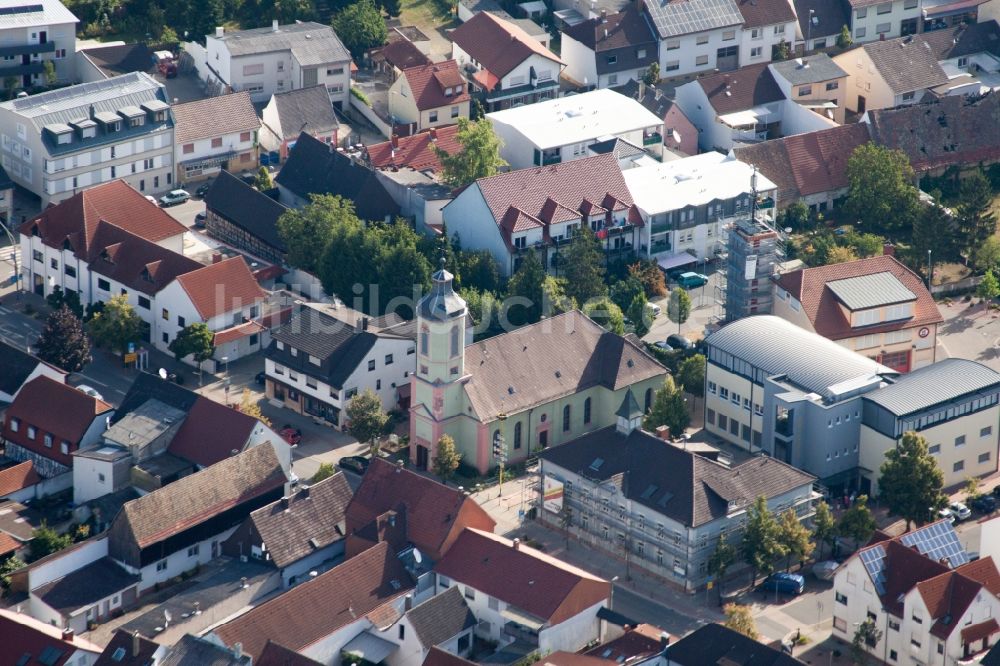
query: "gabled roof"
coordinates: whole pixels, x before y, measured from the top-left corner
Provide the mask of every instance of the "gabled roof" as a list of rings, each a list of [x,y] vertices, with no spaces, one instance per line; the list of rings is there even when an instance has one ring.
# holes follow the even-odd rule
[[[21,541],[5,532],[0,531],[0,556],[6,556],[15,552],[26,545]]]
[[[3,654],[7,663],[15,664],[25,655],[29,655],[25,664],[43,663],[47,666],[65,666],[78,649],[95,657],[101,653],[100,647],[80,637],[74,636],[71,642],[62,639],[62,629],[20,613],[0,609],[0,636],[3,636]],[[47,659],[43,662],[38,659],[43,656]]]
[[[558,624],[610,598],[611,584],[607,581],[527,546],[501,536],[473,529],[465,529],[435,568],[438,573],[500,600],[539,619],[550,626]]]
[[[41,481],[41,478],[35,470],[34,464],[30,459],[26,461],[16,464],[0,471],[0,498],[2,498],[34,485]]]
[[[734,155],[742,162],[756,166],[762,174],[778,186],[778,200],[790,202],[810,195],[838,190],[847,187],[846,164],[853,151],[870,140],[868,126],[862,123],[853,123],[817,131],[734,147]]]
[[[115,632],[94,666],[149,666],[152,662],[154,654],[160,649],[160,645],[140,635],[131,633],[119,628]],[[124,653],[117,653],[122,649]],[[114,659],[120,654],[120,658]]]
[[[262,444],[219,462],[199,472],[182,478],[135,500],[127,502],[112,523],[111,531],[126,535],[141,549],[163,541],[232,508],[280,488],[287,479],[272,446]]]
[[[816,333],[832,340],[841,340],[861,335],[936,324],[944,321],[932,296],[927,290],[920,277],[889,254],[874,257],[820,267],[804,268],[782,274],[777,279],[777,285],[786,291],[801,303],[803,314],[807,317]],[[860,328],[852,328],[850,321],[841,308],[841,301],[828,285],[839,280],[888,273],[903,287],[916,296],[911,318],[877,324]]]
[[[461,144],[457,141],[458,125],[451,125],[424,131],[407,137],[399,137],[394,144],[392,140],[367,147],[368,157],[373,167],[377,169],[388,169],[395,167],[419,170],[429,169],[436,172],[440,171],[442,166],[434,147],[439,148],[447,153],[452,154],[461,150]]]
[[[257,419],[213,400],[199,395],[188,410],[183,422],[168,445],[168,452],[203,467],[207,467],[230,457],[236,452],[242,452],[247,446],[255,429],[261,425]]]
[[[803,57],[771,63],[770,67],[791,84],[796,85],[824,82],[848,76],[846,72],[831,58],[826,53],[817,53]]]
[[[258,130],[261,124],[253,105],[249,92],[243,91],[223,95],[215,96],[175,105],[171,107],[175,122],[175,143],[183,144],[202,139],[216,138],[224,135]]]
[[[681,666],[701,666],[705,664],[738,664],[742,666],[803,666],[803,662],[777,649],[773,648],[741,634],[720,624],[711,623],[704,625],[668,647],[667,656],[671,663]]]
[[[603,17],[599,16],[563,29],[563,33],[596,53],[616,51],[616,64],[608,64],[608,57],[596,57],[597,74],[637,69],[647,65],[657,57],[656,34],[637,3],[630,3],[619,12],[607,15]],[[638,58],[638,48],[644,48],[647,54],[644,58]]]
[[[200,666],[248,666],[252,661],[251,656],[244,654],[238,657],[229,649],[203,638],[197,637],[191,634],[185,634],[169,650],[158,666],[187,666],[196,664]]]
[[[450,37],[453,43],[478,62],[497,82],[532,55],[538,55],[559,64],[563,64],[561,59],[518,26],[502,19],[488,12],[480,12],[451,32]]]
[[[244,651],[255,658],[261,654],[267,641],[275,641],[292,650],[300,651],[332,634],[336,631],[381,609],[413,588],[415,584],[395,553],[383,542],[372,547],[312,579],[289,590],[214,630],[215,634],[226,644],[242,643]]]
[[[40,364],[48,365],[43,361],[20,348],[10,344],[0,339],[0,367],[4,367],[4,372],[0,374],[0,393],[12,395],[18,391],[27,379]],[[65,372],[54,367],[49,367],[65,376]]]
[[[225,33],[222,37],[207,36],[224,42],[231,56],[253,55],[290,50],[302,67],[347,61],[351,59],[349,52],[331,27],[319,23],[306,21],[283,25],[274,30],[271,26]]]
[[[711,30],[724,27],[743,25],[745,21],[735,0],[644,0],[644,6],[662,39]]]
[[[214,180],[204,199],[207,208],[266,244],[283,253],[286,249],[285,244],[277,230],[277,221],[288,208],[271,197],[246,184],[239,178],[227,171],[222,171]]]
[[[472,373],[464,388],[476,416],[483,422],[491,422],[502,412],[513,414],[599,385],[614,391],[647,379],[666,376],[666,369],[636,344],[604,329],[577,309],[473,344],[466,348],[466,368]]]
[[[273,641],[268,640],[258,658],[254,660],[255,666],[322,666],[320,663],[301,654],[285,647]]]
[[[930,629],[931,634],[942,639],[947,639],[959,625],[959,621],[984,589],[997,596],[997,582],[1000,576],[991,557],[981,559],[982,564],[973,562],[958,568],[918,582],[915,586],[927,609],[933,622]],[[993,627],[968,627],[979,633]],[[966,634],[963,628],[963,639]]]
[[[648,658],[663,651],[665,643],[671,642],[670,634],[651,624],[643,623],[628,629],[619,637],[595,647],[583,654],[590,656],[610,660],[620,664]]]
[[[457,587],[451,587],[447,591],[438,594],[416,606],[405,614],[423,647],[428,649],[441,644],[453,638],[462,632],[475,626],[477,621],[465,601],[463,594]]]
[[[416,66],[403,70],[403,74],[411,90],[413,99],[418,110],[425,111],[445,106],[459,104],[469,101],[470,97],[466,83],[455,60],[448,60],[443,62]]]
[[[751,28],[775,25],[796,21],[796,15],[789,0],[736,0],[740,12],[744,19],[744,26]]]
[[[187,294],[201,317],[206,320],[216,316],[251,306],[265,297],[266,293],[257,282],[243,257],[235,256],[178,276],[177,280]]]
[[[137,71],[151,73],[154,69],[151,51],[146,44],[134,43],[83,49],[77,52],[101,71],[106,78]]]
[[[949,59],[981,53],[989,53],[995,56],[1000,56],[1000,26],[995,19],[983,22],[969,24],[963,23],[948,29],[921,33],[920,37],[932,50],[939,61]]]
[[[304,131],[312,135],[326,135],[338,129],[339,125],[325,85],[315,86],[274,94],[270,103],[274,105],[278,117],[279,127],[271,129],[279,131],[283,140],[292,140]]]
[[[475,663],[436,647],[432,647],[422,662],[421,666],[472,666]]]
[[[252,512],[249,518],[262,540],[275,565],[279,568],[284,568],[319,550],[343,539],[346,535],[345,514],[352,492],[343,473],[337,473],[330,477],[306,488],[301,488],[286,501],[280,500]]]
[[[151,295],[157,293],[180,275],[201,269],[203,265],[195,260],[124,230],[103,220],[98,223],[87,261],[91,270],[114,281],[119,282],[134,290]]]
[[[938,62],[935,51],[918,34],[889,40],[868,42],[861,46],[868,56],[891,91],[896,95],[935,87],[947,82],[949,78]]]
[[[403,70],[411,67],[430,64],[431,60],[408,39],[402,38],[397,38],[372,53],[373,59],[381,59],[398,69]]]
[[[156,374],[148,372],[139,372],[135,378],[112,419],[113,425],[129,414],[140,408],[143,404],[150,400],[157,400],[173,408],[186,413],[200,397],[197,393],[172,382],[162,379]]]
[[[350,158],[303,131],[298,138],[289,158],[277,176],[276,182],[300,197],[307,198],[311,194],[325,194],[338,195],[353,202],[358,216],[364,220],[379,220],[399,214],[399,208],[372,170],[356,163]]]
[[[747,110],[759,105],[775,102],[784,99],[784,95],[775,81],[767,63],[761,63],[740,68],[734,71],[715,73],[698,79],[696,84],[701,86],[716,113],[722,115]]]
[[[458,490],[378,458],[373,460],[347,507],[346,516],[348,535],[361,530],[387,512],[394,511],[404,515],[407,539],[431,558],[440,558],[449,545],[449,540],[459,528],[468,526],[492,530],[496,522],[474,501]]]
[[[65,616],[70,616],[80,610],[91,606],[140,582],[141,577],[128,572],[121,566],[108,557],[103,557],[70,572],[64,576],[32,590],[31,594],[38,597],[46,605]]]

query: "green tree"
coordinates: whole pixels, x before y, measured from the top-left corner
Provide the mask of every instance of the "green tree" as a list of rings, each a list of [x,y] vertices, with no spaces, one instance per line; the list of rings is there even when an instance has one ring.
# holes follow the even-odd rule
[[[947,497],[942,493],[943,475],[933,456],[929,454],[926,440],[913,431],[904,433],[898,446],[889,449],[880,468],[879,490],[880,496],[893,515],[898,515],[907,521],[907,525],[925,522],[933,512],[947,504]]]
[[[36,561],[48,555],[62,550],[72,545],[72,538],[68,535],[64,534],[60,534],[43,522],[41,526],[34,530],[30,545],[30,555],[28,559],[29,563]]]
[[[641,290],[635,296],[627,311],[629,320],[632,322],[635,334],[641,337],[645,335],[649,330],[649,325],[652,319],[652,312],[648,306],[648,302],[644,294]]]
[[[808,208],[802,201],[794,201],[786,208],[779,213],[777,220],[778,226],[782,228],[791,228],[793,231],[800,232],[808,230],[811,226],[811,216]]]
[[[385,12],[388,17],[399,17],[401,10],[401,0],[378,0],[378,5],[381,10]]]
[[[815,513],[813,517],[813,530],[812,535],[819,549],[819,556],[821,560],[824,553],[824,546],[833,544],[836,534],[836,522],[828,504],[824,501],[820,501],[815,506]]]
[[[20,79],[15,76],[8,76],[3,79],[4,88],[7,94],[8,99],[13,99],[20,85]]]
[[[9,587],[10,583],[10,574],[26,565],[27,564],[16,556],[10,556],[0,561],[0,589],[5,589]]]
[[[742,541],[742,547],[744,559],[751,569],[751,582],[755,582],[759,573],[768,574],[773,572],[775,559],[784,556],[786,552],[781,540],[781,527],[768,508],[766,497],[760,495],[748,509],[748,515]]]
[[[867,495],[860,495],[855,500],[851,507],[841,515],[836,528],[837,534],[843,537],[851,539],[856,547],[867,542],[877,528],[877,524],[873,514],[867,505],[868,499]]]
[[[49,60],[45,60],[43,64],[43,75],[47,86],[50,87],[54,86],[57,82],[57,72],[53,61]]]
[[[648,299],[653,299],[662,297],[667,295],[666,285],[663,272],[655,262],[650,261],[641,260],[627,267],[629,275],[638,279],[642,285]]]
[[[260,166],[254,180],[253,186],[259,190],[264,191],[272,189],[274,186],[273,180],[266,166]]]
[[[113,297],[105,302],[105,306],[100,312],[96,313],[88,323],[88,330],[96,345],[117,352],[123,352],[127,351],[129,343],[138,343],[143,337],[144,322],[135,312],[128,300],[127,295],[122,294]]]
[[[979,246],[975,250],[973,254],[974,264],[981,270],[987,269],[992,270],[1000,269],[1000,238],[994,236],[989,238]]]
[[[319,467],[310,480],[310,484],[315,484],[328,478],[337,473],[337,471],[333,463],[325,462],[327,463],[321,463]]]
[[[665,425],[669,428],[671,437],[678,437],[682,435],[691,421],[681,388],[677,387],[672,376],[668,375],[664,381],[663,385],[656,391],[652,405],[643,422],[643,429],[653,432],[657,427]]]
[[[977,288],[976,295],[985,300],[990,301],[1000,296],[1000,282],[995,276],[992,270],[987,270]]]
[[[466,302],[469,315],[472,320],[475,334],[477,339],[488,337],[498,329],[498,319],[501,306],[494,293],[487,291],[480,291],[474,288],[464,288],[458,293]]]
[[[281,215],[277,222],[277,230],[285,244],[289,263],[295,267],[311,273],[318,273],[320,266],[320,260],[333,238],[335,230],[339,227],[358,222],[352,202],[339,196],[323,195],[312,195],[311,203],[301,208],[291,208]],[[327,292],[345,297],[351,292]]]
[[[361,443],[368,444],[374,457],[377,453],[379,446],[379,439],[383,434],[389,419],[383,408],[381,400],[375,392],[369,388],[351,398],[346,410],[350,431]]]
[[[84,314],[84,309],[80,300],[79,292],[72,290],[64,292],[62,288],[58,285],[53,288],[51,293],[46,297],[46,301],[50,308],[57,311],[63,304],[67,305],[76,317],[82,318]]]
[[[928,251],[932,251],[934,260],[938,261],[945,260],[953,255],[956,242],[956,237],[953,221],[945,209],[935,204],[930,204],[919,211],[913,220],[912,231],[912,240],[910,248],[911,264],[927,266]]]
[[[420,294],[429,290],[432,268],[427,259],[417,248],[417,236],[408,223],[398,221],[380,233],[378,241],[380,249],[377,265],[381,279],[372,282],[373,288],[378,288],[378,313],[396,312],[407,320],[414,316],[412,304],[418,300]]]
[[[654,62],[650,64],[643,76],[643,82],[648,86],[656,86],[660,81],[660,68],[658,62]]]
[[[386,43],[388,32],[380,11],[373,0],[360,0],[349,5],[334,16],[333,21],[333,27],[335,31],[355,59],[359,60],[367,50],[380,46]]]
[[[73,314],[64,303],[59,309],[52,312],[46,319],[40,338],[36,341],[35,346],[39,358],[68,372],[78,372],[91,361],[90,344],[80,319]]]
[[[371,285],[379,283],[378,264],[381,254],[378,237],[355,216],[351,215],[336,223],[331,230],[330,239],[322,255],[318,274],[325,292],[337,295],[356,310],[368,313],[376,312],[379,299],[371,294]]]
[[[858,257],[866,258],[882,254],[884,249],[886,239],[880,235],[869,233],[858,234],[853,232],[847,235],[846,241],[847,246],[851,248]]]
[[[576,233],[565,252],[563,265],[567,296],[583,307],[589,299],[604,297],[608,293],[604,280],[605,271],[604,259],[600,243],[593,231],[586,224]]]
[[[455,258],[461,278],[461,287],[470,287],[483,291],[498,293],[502,287],[499,266],[496,260],[488,250],[460,250],[455,252]]]
[[[883,632],[878,629],[874,621],[869,617],[862,621],[858,626],[853,637],[851,647],[851,659],[854,665],[865,666],[870,663],[870,656],[869,651],[875,648],[883,636]]]
[[[845,24],[843,25],[839,34],[836,40],[837,46],[842,49],[848,49],[853,43],[853,41],[849,27]]]
[[[565,291],[566,279],[547,275],[542,282],[543,304],[542,312],[544,316],[553,316],[567,312],[576,309],[576,303],[566,295]]]
[[[738,555],[738,551],[736,547],[728,542],[726,535],[723,532],[719,537],[715,549],[709,559],[707,565],[708,572],[716,581],[720,589],[720,595],[722,583],[729,568],[736,562]]]
[[[782,38],[778,44],[772,46],[772,60],[779,61],[786,60],[791,57],[791,48],[788,42],[787,42]]]
[[[687,320],[690,315],[692,306],[692,302],[689,295],[683,288],[678,287],[671,291],[667,307],[667,315],[670,320],[678,325],[678,334],[681,330],[681,327]]]
[[[636,296],[641,294],[645,297],[645,292],[642,284],[638,278],[633,275],[630,275],[626,278],[613,283],[609,291],[609,295],[612,301],[620,308],[624,311],[628,311]]]
[[[831,264],[844,263],[857,260],[857,256],[851,248],[845,246],[835,245],[830,247],[827,253],[826,263]]]
[[[746,636],[754,640],[759,640],[759,635],[756,626],[751,607],[747,605],[742,605],[730,603],[725,606],[723,610],[726,617],[725,626],[730,629]]]
[[[625,331],[624,322],[624,315],[619,307],[611,301],[607,296],[587,300],[582,309],[583,313],[607,330],[618,335],[624,335]]]
[[[433,465],[434,473],[438,475],[445,482],[452,478],[461,463],[462,455],[457,449],[454,439],[449,435],[445,434],[438,440],[436,456],[433,461]]]
[[[442,166],[441,178],[448,185],[456,188],[465,186],[479,179],[496,175],[500,168],[507,165],[500,155],[502,142],[493,130],[492,123],[487,119],[472,121],[465,118],[459,118],[455,140],[462,147],[457,152],[449,154],[435,145],[435,152]]]
[[[214,333],[203,322],[194,322],[180,331],[168,347],[178,361],[190,355],[197,364],[200,372],[202,364],[213,357],[215,352],[214,339]]]
[[[981,481],[978,477],[972,476],[968,476],[963,490],[966,495],[965,502],[970,502],[982,497],[983,493],[981,487]]]
[[[505,305],[505,316],[514,326],[538,322],[542,314],[543,302],[543,283],[546,277],[544,270],[538,257],[533,249],[529,249],[517,270],[511,278],[508,285],[508,301]]]
[[[996,216],[992,213],[993,192],[989,181],[981,170],[977,170],[962,180],[960,187],[960,202],[957,207],[956,216],[961,238],[965,241],[964,249],[968,257],[972,256],[977,248],[995,235],[997,228]]]
[[[786,571],[793,561],[803,562],[811,555],[815,545],[812,539],[812,532],[801,522],[793,509],[789,509],[781,514],[779,521],[779,540],[787,558],[786,565]]]
[[[876,233],[882,231],[888,232],[891,237],[893,233],[906,232],[912,225],[919,208],[917,189],[913,186],[914,174],[906,155],[898,150],[885,148],[873,143],[866,143],[853,151],[847,163],[848,194],[844,206],[844,212],[857,220],[864,231]]]
[[[679,362],[676,375],[677,380],[686,392],[697,397],[704,397],[704,389],[706,366],[706,357],[701,354],[695,354]]]

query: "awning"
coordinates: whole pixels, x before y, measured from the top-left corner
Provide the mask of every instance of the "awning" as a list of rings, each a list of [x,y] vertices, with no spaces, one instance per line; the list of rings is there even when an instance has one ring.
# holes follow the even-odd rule
[[[741,127],[749,125],[755,125],[758,121],[758,116],[751,110],[747,110],[718,116],[719,121],[730,127]]]
[[[988,0],[959,0],[943,2],[934,6],[924,6],[922,13],[925,18],[940,17],[965,12],[978,6],[985,3]]]
[[[666,271],[683,266],[695,263],[697,258],[686,252],[681,252],[663,257],[658,259],[658,264],[662,270]]]
[[[356,655],[373,664],[377,664],[381,662],[398,649],[396,644],[386,640],[367,632],[363,632],[350,641],[342,648],[342,652]]]
[[[571,27],[584,22],[586,19],[577,9],[564,9],[562,10],[558,10],[554,12],[555,16],[569,27]]]
[[[544,626],[545,622],[525,612],[517,610],[509,606],[501,611],[501,615],[506,619],[519,625],[526,627],[535,631],[541,630]]]
[[[203,157],[195,158],[179,162],[183,166],[199,166],[206,168],[216,166],[221,166],[223,162],[226,162],[237,157],[239,153],[235,151],[230,151],[223,154],[219,154]]]

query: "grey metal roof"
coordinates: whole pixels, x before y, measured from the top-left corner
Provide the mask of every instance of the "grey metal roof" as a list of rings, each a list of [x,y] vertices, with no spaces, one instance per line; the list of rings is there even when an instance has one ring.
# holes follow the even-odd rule
[[[286,50],[291,50],[300,65],[307,66],[346,61],[350,61],[350,54],[331,27],[314,22],[304,22],[279,26],[276,31],[271,27],[246,30],[228,33],[215,39],[225,42],[232,57]]]
[[[453,291],[453,275],[446,271],[443,266],[433,274],[432,279],[433,285],[430,293],[422,298],[418,304],[418,311],[423,318],[441,321],[448,321],[466,312],[466,302]]]
[[[825,53],[819,53],[808,57],[772,63],[771,67],[793,85],[824,82],[835,78],[847,76],[847,72],[842,69]]]
[[[24,28],[33,26],[40,27],[66,23],[78,23],[79,19],[58,0],[5,0],[0,7],[0,29],[19,28]]]
[[[980,363],[970,360],[958,358],[949,358],[901,376],[891,384],[866,395],[866,399],[879,405],[898,416],[910,414],[957,398],[963,395],[993,387],[1000,388],[1000,373]]]
[[[899,303],[915,301],[917,296],[889,271],[828,282],[826,285],[846,307],[853,311]]]
[[[674,0],[644,0],[648,13],[661,37],[664,38],[700,32],[730,26],[742,25],[745,21],[734,0],[685,0],[681,2]]]
[[[855,379],[898,374],[894,370],[850,350],[833,341],[803,329],[781,318],[770,315],[760,315],[740,319],[725,326],[708,337],[706,341],[710,348],[716,348],[731,354],[762,370],[769,376],[786,375],[789,381],[807,391],[823,394],[828,393],[829,387]]]

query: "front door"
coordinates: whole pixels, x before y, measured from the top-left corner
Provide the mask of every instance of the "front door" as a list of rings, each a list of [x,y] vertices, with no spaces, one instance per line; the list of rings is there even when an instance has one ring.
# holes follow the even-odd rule
[[[428,464],[428,448],[422,445],[417,445],[417,449],[416,466],[420,469],[426,469]]]
[[[544,430],[539,432],[539,446],[546,449],[548,442],[548,430]]]
[[[44,296],[44,276],[37,274],[33,274],[33,290],[35,294],[40,296]]]
[[[717,49],[717,67],[719,71],[730,71],[738,68],[739,54],[738,47],[734,46]]]
[[[866,100],[864,96],[858,95],[857,112],[859,114],[864,114],[866,109]]]

